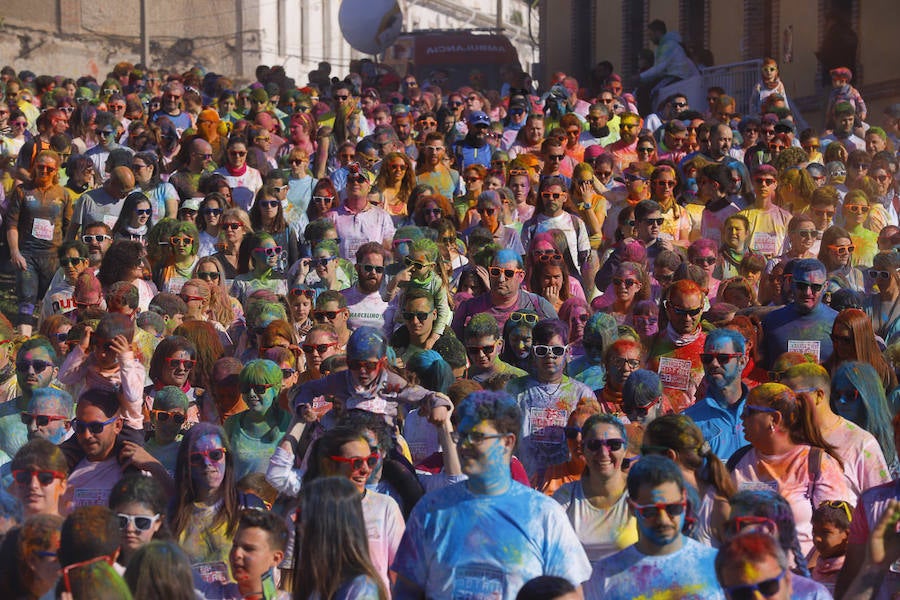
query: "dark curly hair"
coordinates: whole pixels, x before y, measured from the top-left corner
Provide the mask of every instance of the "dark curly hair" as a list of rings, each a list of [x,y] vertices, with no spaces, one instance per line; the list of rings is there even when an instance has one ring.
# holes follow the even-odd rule
[[[126,272],[142,264],[145,251],[143,246],[139,241],[123,240],[115,240],[102,259],[97,276],[104,289],[109,289],[115,282],[125,281],[124,276]]]

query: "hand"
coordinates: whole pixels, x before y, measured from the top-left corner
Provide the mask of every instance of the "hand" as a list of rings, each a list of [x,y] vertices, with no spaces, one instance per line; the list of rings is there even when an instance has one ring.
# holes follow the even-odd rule
[[[557,306],[560,301],[559,294],[561,289],[557,286],[549,286],[544,288],[543,295],[552,305]]]
[[[430,409],[428,417],[429,422],[436,427],[440,428],[444,426],[444,424],[450,422],[450,416],[452,412],[451,408],[444,406],[437,406]]]
[[[897,526],[900,521],[900,500],[893,499],[888,502],[882,515],[871,534],[868,547],[870,562],[887,567],[900,558],[900,535],[897,531]]]
[[[119,462],[123,469],[132,466],[142,470],[149,470],[152,466],[160,464],[158,460],[154,457],[142,447],[133,442],[127,441],[122,441],[122,448],[119,453]]]
[[[434,344],[441,338],[433,333],[424,343],[424,348],[427,350],[433,349]]]
[[[302,258],[299,263],[298,272],[298,279],[305,279],[310,271],[310,258]]]
[[[111,350],[120,358],[124,353],[133,352],[132,347],[125,337],[125,336],[120,334],[113,338],[110,343]]]
[[[673,251],[673,244],[671,240],[667,238],[657,238],[657,242],[663,250]]]
[[[84,334],[82,338],[79,343],[79,346],[86,355],[89,352],[91,344],[91,338],[93,331],[92,327],[86,325],[84,329]]]
[[[19,251],[14,251],[16,252],[11,253],[11,258],[13,263],[16,268],[23,271],[27,269],[27,264],[26,260]]]
[[[299,404],[296,409],[296,417],[299,422],[307,423],[313,423],[318,421],[318,416],[310,405],[306,404]]]
[[[412,278],[411,273],[411,266],[403,269],[395,276],[394,280],[397,284],[409,282]]]

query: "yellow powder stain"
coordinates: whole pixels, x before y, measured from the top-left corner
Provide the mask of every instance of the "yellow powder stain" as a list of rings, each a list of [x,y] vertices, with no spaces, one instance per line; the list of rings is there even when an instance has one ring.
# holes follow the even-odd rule
[[[698,595],[707,590],[704,584],[694,584],[671,589],[655,591],[650,595],[644,595],[636,596],[633,600],[681,600],[692,597],[693,593]]]

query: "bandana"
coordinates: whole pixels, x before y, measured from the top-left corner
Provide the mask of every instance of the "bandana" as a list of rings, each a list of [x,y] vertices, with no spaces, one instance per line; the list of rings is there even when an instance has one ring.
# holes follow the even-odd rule
[[[666,335],[675,347],[681,347],[689,345],[697,340],[702,334],[702,327],[698,326],[694,333],[686,334],[678,334],[674,329],[671,324],[669,324],[666,331]]]

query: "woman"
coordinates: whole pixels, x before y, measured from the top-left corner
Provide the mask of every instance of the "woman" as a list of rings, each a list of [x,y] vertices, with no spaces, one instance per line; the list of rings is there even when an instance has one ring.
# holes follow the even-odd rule
[[[631,373],[643,366],[646,358],[644,349],[639,342],[631,339],[621,338],[613,342],[605,351],[603,362],[606,375],[606,380],[602,390],[598,395],[604,412],[617,415],[624,415],[624,410],[622,406],[624,385]]]
[[[893,411],[889,407],[884,388],[879,384],[879,377],[872,365],[857,361],[849,361],[841,363],[833,373],[831,389],[831,406],[835,413],[848,420],[872,434],[877,440],[888,463],[892,478],[896,476],[899,468],[893,432],[890,425]]]
[[[152,215],[151,203],[147,196],[141,192],[132,192],[125,198],[118,218],[112,229],[113,238],[140,242],[144,246],[147,242],[147,236],[154,223]]]
[[[224,269],[219,261],[213,256],[200,258],[194,271],[193,277],[202,281],[210,286],[211,290],[209,309],[209,318],[228,328],[233,324],[235,317],[234,300],[228,294],[229,287],[225,285],[226,279]]]
[[[178,294],[185,281],[190,278],[199,259],[197,255],[199,247],[199,233],[194,223],[179,221],[172,228],[169,240],[171,255],[165,263],[157,266],[154,280],[159,290],[163,292]]]
[[[574,170],[567,209],[582,217],[587,227],[592,249],[599,249],[603,240],[603,229],[609,207],[609,203],[601,193],[600,185],[595,176],[593,168],[588,163],[579,163]]]
[[[728,463],[738,488],[763,485],[777,488],[779,494],[788,501],[794,514],[802,550],[805,556],[812,548],[811,517],[814,509],[825,500],[844,500],[856,502],[844,477],[842,465],[833,448],[823,438],[812,416],[813,407],[804,402],[799,401],[791,389],[779,383],[764,383],[750,391],[741,417],[745,436],[750,446],[735,453]]]
[[[226,160],[224,165],[214,172],[224,176],[232,192],[232,198],[235,206],[248,212],[252,205],[255,195],[263,185],[262,176],[258,170],[246,164],[247,151],[247,143],[243,138],[236,136],[229,139],[226,150]]]
[[[427,195],[420,195],[413,204],[412,220],[414,224],[420,227],[430,227],[442,218],[450,218],[456,225],[456,214],[447,198],[437,194],[429,194]]]
[[[322,180],[317,180],[313,178],[309,170],[310,157],[304,150],[294,147],[286,159],[290,170],[287,181],[288,189],[284,206],[285,219],[296,232],[302,232],[309,221],[306,216],[311,204],[311,198],[315,193],[315,189]]]
[[[807,211],[816,185],[810,173],[805,169],[797,167],[791,167],[784,170],[778,178],[778,186],[776,190],[776,204],[788,211],[797,214]]]
[[[96,131],[95,119],[96,120],[97,109],[91,102],[79,102],[69,119],[70,133],[73,138],[73,148],[79,154],[83,154],[88,150],[100,143]]]
[[[867,297],[864,303],[865,311],[871,322],[875,333],[888,345],[895,343],[900,335],[900,255],[896,252],[883,252],[875,255],[872,269],[868,270],[869,280],[877,287],[877,291]]]
[[[151,600],[195,600],[197,596],[193,586],[193,574],[188,556],[178,545],[170,541],[151,541],[136,551],[129,562],[124,578],[135,598]]]
[[[254,231],[268,233],[283,250],[279,256],[279,260],[276,268],[280,273],[286,273],[289,266],[293,265],[299,258],[299,242],[294,229],[288,226],[282,202],[278,199],[276,190],[269,184],[260,189],[256,196],[256,200],[249,214]]]
[[[137,188],[147,196],[151,202],[153,222],[165,217],[175,218],[179,201],[178,193],[173,185],[160,179],[159,157],[153,152],[139,152],[134,156],[131,168],[133,172]]]
[[[200,398],[205,390],[209,388],[211,371],[216,360],[224,355],[226,347],[230,352],[233,346],[230,338],[208,321],[188,320],[181,324],[174,330],[173,335],[183,337],[188,340],[196,350],[195,363],[192,369],[189,381],[195,395]]]
[[[850,361],[860,361],[871,365],[877,374],[877,378],[881,383],[884,391],[889,395],[897,386],[897,378],[893,368],[889,365],[883,356],[876,340],[871,321],[864,311],[850,308],[842,311],[836,317],[832,327],[831,338],[833,346],[833,353],[823,366],[831,373],[835,373],[842,363]]]
[[[346,271],[341,268],[339,257],[339,248],[337,242],[333,240],[323,240],[316,245],[313,251],[313,256],[309,263],[315,272],[308,275],[306,280],[309,285],[318,292],[326,290],[335,290],[339,291],[350,287],[351,283]]]
[[[569,452],[569,460],[564,463],[548,467],[535,487],[543,493],[552,496],[564,485],[581,479],[586,467],[585,458],[582,446],[582,435],[585,422],[592,416],[600,414],[600,407],[596,400],[591,398],[585,398],[580,401],[569,417],[564,431]]]
[[[585,468],[580,480],[565,484],[552,497],[562,505],[592,564],[634,543],[637,538],[636,522],[629,509],[624,462],[627,448],[627,437],[624,424],[612,415],[603,414],[590,416],[581,428],[582,442],[581,447],[585,462]]]
[[[216,252],[213,256],[225,270],[223,283],[230,287],[231,281],[238,275],[238,258],[242,241],[246,235],[253,234],[254,230],[250,222],[250,218],[247,212],[240,208],[227,208],[223,213],[221,219],[222,234],[220,238],[222,245],[220,250]]]
[[[646,454],[662,454],[674,460],[682,470],[685,480],[698,493],[699,503],[692,511],[697,519],[697,528],[694,533],[694,538],[706,545],[717,547],[724,539],[724,526],[730,515],[729,499],[735,494],[736,488],[724,464],[711,450],[701,431],[689,416],[682,415],[663,415],[651,421],[644,431],[641,453]]]
[[[827,291],[835,292],[839,289],[851,289],[858,292],[865,293],[865,282],[861,271],[852,265],[855,247],[848,232],[842,228],[833,226],[825,230],[822,236],[820,249],[817,257],[826,267],[828,274]]]
[[[166,514],[168,499],[162,487],[155,479],[138,474],[127,474],[113,486],[109,496],[109,507],[116,516],[121,532],[120,552],[117,560],[121,566],[127,566],[134,553],[154,539],[168,539],[169,533],[166,524]]]
[[[264,289],[283,296],[288,292],[285,277],[278,269],[280,262],[280,257],[284,250],[268,232],[258,232],[253,234],[242,243],[241,256],[241,273],[234,278],[231,289],[231,295],[242,304],[256,291]]]
[[[272,360],[256,359],[248,362],[240,372],[239,383],[244,402],[248,406],[248,410],[228,418],[225,422],[224,429],[230,440],[233,451],[235,474],[237,480],[251,473],[265,473],[270,457],[286,432],[291,419],[291,414],[282,410],[275,401],[280,393],[283,380],[282,370]]]
[[[344,477],[324,477],[309,484],[302,492],[297,527],[292,586],[295,598],[319,600],[389,599],[387,589],[370,557],[368,544],[365,534],[366,526],[359,494],[354,486]]]
[[[67,315],[76,308],[74,297],[74,287],[78,276],[88,268],[89,263],[87,246],[80,240],[62,242],[58,254],[60,265],[43,299],[40,313],[42,325],[48,317],[56,314]]]
[[[647,162],[654,165],[659,159],[658,154],[658,150],[655,138],[651,135],[643,135],[638,138],[636,149],[637,157],[638,162]]]
[[[531,219],[534,213],[536,204],[536,194],[527,170],[523,169],[515,169],[511,167],[509,171],[509,175],[507,183],[513,194],[515,202],[517,222],[524,223]]]
[[[227,294],[216,282],[195,277],[187,281],[182,288],[180,296],[189,309],[184,316],[184,321],[196,320],[211,323],[221,335],[227,337],[226,329],[232,325],[234,317],[231,301]],[[199,265],[195,272],[195,276],[201,273],[206,273],[208,278],[213,269],[208,269],[203,265],[214,265],[213,261]],[[226,347],[230,345],[230,340],[222,339],[223,343]],[[218,271],[214,272],[218,275]]]
[[[578,298],[568,298],[560,307],[558,313],[560,319],[568,325],[569,331],[568,343],[569,347],[570,359],[574,360],[584,355],[585,351],[582,341],[586,325],[591,316],[592,312],[585,300]]]
[[[195,423],[199,421],[199,415],[195,391],[191,385],[190,380],[191,373],[197,363],[197,351],[194,345],[185,337],[173,335],[163,338],[154,351],[148,371],[148,376],[153,383],[145,388],[145,407],[147,411],[152,411],[155,394],[166,386],[174,386],[182,390],[187,396],[189,400],[189,407],[187,417],[187,423]]]
[[[476,209],[480,194],[484,191],[484,181],[487,175],[487,170],[482,164],[474,163],[467,166],[463,169],[462,176],[466,190],[465,194],[455,197],[453,203],[456,214],[462,228],[465,229],[479,222],[479,217]]]
[[[271,132],[260,126],[251,126],[248,130],[248,139],[250,142],[247,159],[249,165],[260,171],[261,176],[265,179],[272,169],[277,168],[277,164],[274,158],[269,156],[272,143]]]
[[[570,289],[568,274],[561,255],[550,255],[548,260],[537,261],[532,267],[530,274],[528,289],[544,297],[553,306],[554,310],[559,311],[565,301],[569,299]]]
[[[199,231],[199,245],[198,256],[203,257],[212,255],[216,253],[221,229],[222,216],[227,204],[226,197],[216,191],[206,195],[199,206],[198,213],[195,223]]]
[[[465,255],[466,248],[464,242],[458,237],[456,228],[450,219],[443,218],[431,226],[437,233],[437,241],[441,256],[441,263],[449,268],[451,273],[448,278],[451,283],[451,290],[456,290],[458,281],[463,268],[470,262]]]
[[[13,189],[8,202],[5,222],[12,265],[16,274],[15,292],[18,303],[17,321],[22,335],[29,337],[40,313],[36,309],[38,300],[43,298],[59,265],[57,254],[73,214],[74,202],[70,193],[59,184],[60,156],[52,150],[43,150],[35,158],[29,181]]]
[[[841,209],[845,227],[850,237],[851,242],[856,249],[853,254],[853,265],[869,266],[878,250],[878,235],[876,231],[871,230],[866,227],[868,220],[871,206],[868,197],[864,191],[857,189],[848,192],[844,199]]]
[[[593,302],[592,306],[595,311],[602,310],[613,315],[620,325],[632,324],[633,311],[637,303],[650,299],[651,295],[651,288],[648,275],[645,270],[639,263],[627,261],[620,264],[614,273],[611,288],[602,296]]]
[[[317,294],[315,290],[303,283],[298,282],[292,285],[289,293],[286,298],[289,310],[289,318],[295,333],[295,337],[300,343],[304,340],[309,330],[314,324],[311,316]]]
[[[245,117],[236,111],[237,105],[236,96],[232,90],[225,90],[219,95],[217,105],[217,110],[222,121],[233,124]]]
[[[179,451],[175,475],[176,493],[170,519],[173,537],[188,555],[193,566],[207,565],[213,569],[221,569],[213,563],[227,563],[232,541],[238,521],[240,508],[234,471],[234,458],[226,435],[221,427],[206,423],[198,423],[185,433]]]
[[[109,248],[101,262],[97,277],[107,292],[114,283],[121,281],[131,283],[138,291],[139,296],[138,307],[139,311],[147,311],[151,301],[157,293],[157,289],[153,282],[144,279],[144,271],[146,264],[146,253],[143,244],[137,241],[117,240]]]
[[[662,163],[650,174],[650,185],[651,199],[659,203],[664,221],[660,229],[660,237],[667,237],[677,246],[685,247],[689,245],[692,225],[688,211],[676,203],[676,197],[681,191],[681,181],[676,169],[668,164]]]
[[[390,152],[383,158],[379,172],[372,187],[381,192],[385,203],[384,209],[398,222],[407,216],[408,202],[416,183],[413,163],[405,153],[399,152]]]
[[[783,261],[802,258],[816,258],[814,247],[817,241],[818,235],[813,218],[806,214],[802,214],[793,217],[788,224],[788,240],[789,246],[787,250],[778,260]]]

